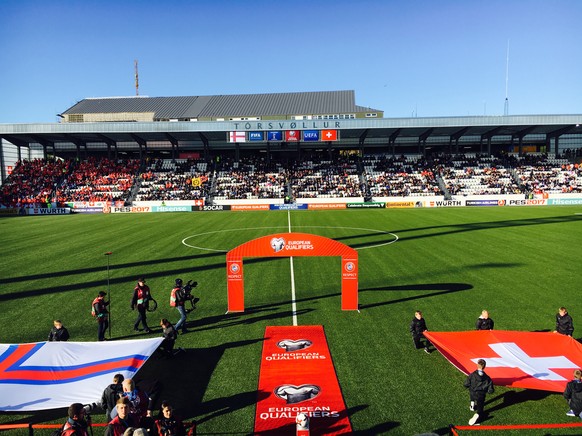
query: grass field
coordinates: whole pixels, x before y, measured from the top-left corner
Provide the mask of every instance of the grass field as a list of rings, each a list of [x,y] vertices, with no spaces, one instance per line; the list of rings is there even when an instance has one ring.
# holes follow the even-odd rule
[[[163,397],[171,400],[184,418],[199,420],[198,434],[252,434],[262,341],[266,325],[292,325],[290,259],[258,259],[245,263],[246,313],[227,315],[225,251],[251,239],[273,233],[293,231],[317,234],[338,240],[359,250],[359,289],[360,313],[340,311],[340,258],[295,258],[293,263],[298,325],[323,325],[355,433],[409,435],[426,432],[447,434],[449,424],[466,424],[472,414],[468,409],[468,394],[462,385],[465,377],[437,352],[428,355],[414,348],[407,328],[417,308],[423,311],[430,331],[471,330],[482,309],[488,309],[498,330],[553,330],[556,308],[565,304],[578,326],[582,321],[580,250],[582,243],[582,207],[557,207],[527,207],[268,212],[220,212],[51,216],[0,219],[0,326],[0,343],[44,341],[55,317],[63,320],[74,341],[96,341],[96,325],[90,314],[90,303],[98,291],[107,289],[106,252],[110,251],[110,281],[112,304],[112,335],[115,339],[147,337],[133,332],[134,313],[128,307],[136,277],[144,274],[160,307],[148,320],[155,327],[162,316],[177,322],[177,311],[167,304],[175,277],[198,280],[199,305],[189,317],[190,333],[180,336],[177,343],[188,352],[172,360],[150,359],[137,378],[159,378],[164,388]],[[549,423],[572,422],[561,394],[498,387],[485,406],[491,412],[487,424]],[[0,422],[63,421],[63,410],[24,415],[0,414]],[[565,429],[551,434],[576,434]],[[582,337],[581,326],[573,335]]]

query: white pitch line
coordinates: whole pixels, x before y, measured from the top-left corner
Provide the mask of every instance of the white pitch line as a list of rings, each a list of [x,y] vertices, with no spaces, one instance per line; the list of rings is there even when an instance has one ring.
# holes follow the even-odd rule
[[[298,326],[297,318],[296,295],[295,281],[294,274],[294,265],[293,258],[291,255],[290,260],[291,284],[292,308],[292,312],[293,326]],[[291,232],[290,211],[288,209],[288,230],[290,234]]]

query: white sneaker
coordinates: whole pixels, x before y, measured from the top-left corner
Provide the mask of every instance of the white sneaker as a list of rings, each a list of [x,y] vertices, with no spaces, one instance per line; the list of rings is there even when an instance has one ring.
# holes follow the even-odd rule
[[[471,411],[475,411],[474,405],[474,401],[472,401],[470,402],[470,406],[469,410]]]
[[[479,417],[479,414],[477,413],[475,413],[471,419],[470,419],[468,423],[472,426],[475,425]]]
[[[569,410],[566,414],[567,416],[571,416],[572,417],[576,416],[574,412],[572,411],[574,410]]]

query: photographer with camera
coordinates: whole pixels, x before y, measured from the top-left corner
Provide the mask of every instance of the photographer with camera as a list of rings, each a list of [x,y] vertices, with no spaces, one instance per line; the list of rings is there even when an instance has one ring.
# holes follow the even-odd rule
[[[147,308],[148,302],[151,298],[151,295],[149,286],[145,284],[145,279],[141,277],[137,279],[137,284],[134,290],[131,302],[131,309],[135,310],[137,306],[138,316],[134,324],[134,330],[139,332],[139,324],[142,324],[146,333],[151,333],[151,331],[147,324],[146,310]]]
[[[90,405],[84,406],[82,403],[72,403],[68,409],[68,418],[59,435],[66,436],[89,436],[89,431],[91,422],[89,412],[93,407]]]

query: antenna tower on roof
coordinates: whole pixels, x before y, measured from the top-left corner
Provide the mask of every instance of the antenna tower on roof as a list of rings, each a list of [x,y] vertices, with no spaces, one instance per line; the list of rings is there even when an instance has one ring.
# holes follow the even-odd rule
[[[505,101],[504,114],[506,117],[509,113],[509,109],[508,90],[509,68],[509,40],[508,38],[507,47],[506,68],[506,78],[505,97]]]
[[[139,85],[138,66],[138,60],[134,60],[135,76],[135,84],[136,96],[139,96]]]

